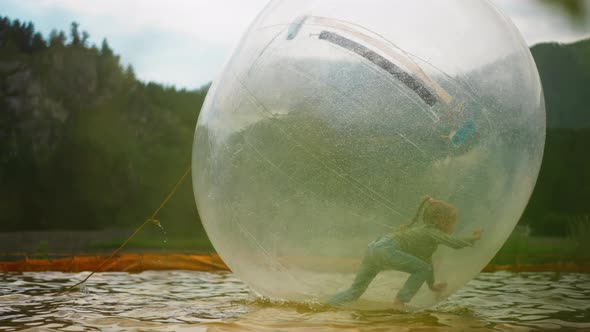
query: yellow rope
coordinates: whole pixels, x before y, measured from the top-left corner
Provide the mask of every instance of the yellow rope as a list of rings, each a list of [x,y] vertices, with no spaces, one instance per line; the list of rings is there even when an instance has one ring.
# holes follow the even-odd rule
[[[72,286],[63,291],[59,292],[58,294],[68,293],[78,286],[83,284],[93,275],[101,270],[113,257],[117,255],[119,251],[123,249],[132,238],[145,226],[149,223],[152,222],[157,225],[160,225],[160,220],[155,219],[160,211],[167,203],[187,177],[190,173],[191,167],[189,166],[178,182],[176,184],[168,195],[150,217],[143,222],[142,225],[137,228],[107,259],[100,264],[98,268],[90,273],[86,278]]]

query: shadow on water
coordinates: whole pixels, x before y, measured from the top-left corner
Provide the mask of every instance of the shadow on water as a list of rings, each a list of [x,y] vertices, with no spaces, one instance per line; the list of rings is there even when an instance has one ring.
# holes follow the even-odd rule
[[[404,331],[425,330],[451,331],[458,330],[521,330],[555,328],[590,328],[590,274],[522,273],[518,274],[503,272],[483,273],[446,301],[430,310],[407,314],[391,311],[364,311],[337,309],[320,304],[280,303],[254,298],[246,286],[229,273],[215,273],[180,271],[146,272],[137,274],[117,273],[100,273],[90,280],[86,292],[54,295],[76,279],[81,279],[86,275],[51,272],[42,273],[0,274],[0,331],[31,330],[64,331],[122,330],[191,331],[325,331],[343,330],[382,331],[396,329]]]

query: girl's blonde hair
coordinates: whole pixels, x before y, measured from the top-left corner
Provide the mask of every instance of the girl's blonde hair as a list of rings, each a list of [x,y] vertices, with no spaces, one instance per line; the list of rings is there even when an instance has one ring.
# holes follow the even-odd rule
[[[442,229],[446,228],[456,222],[457,213],[457,209],[453,206],[446,202],[434,199],[426,195],[422,200],[414,217],[411,222],[407,227],[411,226],[417,222],[423,211],[423,220],[425,224],[433,225]]]

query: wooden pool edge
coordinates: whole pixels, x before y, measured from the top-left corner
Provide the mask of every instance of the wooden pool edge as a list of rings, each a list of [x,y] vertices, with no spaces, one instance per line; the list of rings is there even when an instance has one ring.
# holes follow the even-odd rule
[[[105,265],[101,268],[101,272],[124,272],[137,273],[152,270],[181,270],[204,271],[229,271],[229,269],[217,254],[170,254],[148,253],[128,253],[115,256]],[[49,271],[62,272],[76,272],[93,271],[97,270],[100,266],[108,257],[108,255],[94,255],[90,256],[75,256],[63,258],[50,258],[44,259],[27,257],[18,260],[6,262],[7,261],[0,262],[0,272],[45,272]]]
[[[229,269],[217,254],[185,254],[153,253],[124,253],[116,256],[100,270],[104,272],[125,272],[136,273],[153,270],[159,271],[164,270],[185,270],[209,272],[214,271],[229,271]],[[82,255],[62,258],[24,258],[12,261],[0,261],[0,272],[10,272],[14,273],[23,272],[46,272],[51,271],[76,273],[74,272],[94,271],[107,259],[108,255]],[[590,273],[590,263],[562,262],[552,262],[540,264],[520,264],[504,265],[488,264],[482,272],[508,271],[513,272],[552,272],[575,273]]]

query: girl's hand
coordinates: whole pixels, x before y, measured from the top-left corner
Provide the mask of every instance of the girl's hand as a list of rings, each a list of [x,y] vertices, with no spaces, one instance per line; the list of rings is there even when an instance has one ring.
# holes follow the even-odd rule
[[[406,224],[403,224],[399,226],[394,230],[397,231],[401,231],[401,232],[405,231],[410,227]]]
[[[439,282],[441,283],[437,283],[433,285],[432,285],[431,289],[433,292],[440,293],[447,289],[448,284],[445,282]]]
[[[481,229],[479,229],[473,232],[473,237],[477,240],[479,240],[481,237],[483,230]]]

